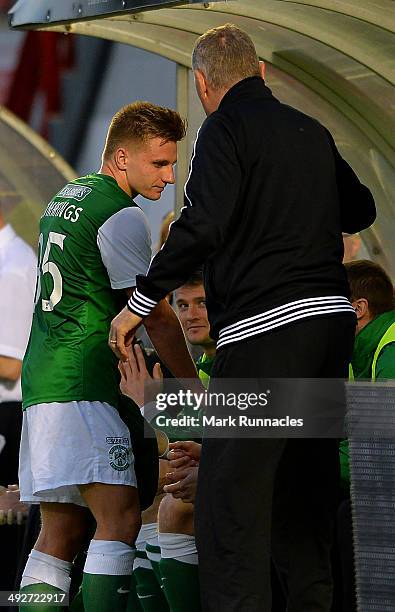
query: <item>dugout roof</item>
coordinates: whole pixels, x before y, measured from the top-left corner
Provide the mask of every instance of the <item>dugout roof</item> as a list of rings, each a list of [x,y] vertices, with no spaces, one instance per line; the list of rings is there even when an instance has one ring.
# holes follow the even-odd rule
[[[11,223],[18,234],[36,249],[38,237],[38,232],[32,232],[32,228],[38,228],[38,222],[43,210],[43,204],[49,201],[65,182],[75,177],[75,173],[56,151],[24,122],[3,107],[0,107],[0,197],[2,210],[7,221]]]
[[[196,37],[209,28],[228,22],[234,22],[250,34],[261,58],[268,62],[268,83],[280,99],[316,117],[331,130],[342,153],[374,193],[379,210],[379,217],[373,228],[364,233],[364,240],[372,257],[381,263],[395,276],[395,133],[394,125],[395,91],[395,3],[391,0],[234,0],[210,2],[170,2],[162,0],[72,0],[19,0],[10,12],[10,25],[14,28],[38,29],[90,35],[129,44],[153,52],[177,62],[181,66],[190,67],[190,55]]]

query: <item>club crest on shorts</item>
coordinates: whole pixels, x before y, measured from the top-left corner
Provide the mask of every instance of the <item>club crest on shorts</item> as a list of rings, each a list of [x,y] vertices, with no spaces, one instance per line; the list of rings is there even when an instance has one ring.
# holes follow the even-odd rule
[[[129,449],[122,445],[118,444],[111,447],[109,451],[109,465],[114,469],[118,471],[123,471],[127,469],[130,465],[129,458]]]

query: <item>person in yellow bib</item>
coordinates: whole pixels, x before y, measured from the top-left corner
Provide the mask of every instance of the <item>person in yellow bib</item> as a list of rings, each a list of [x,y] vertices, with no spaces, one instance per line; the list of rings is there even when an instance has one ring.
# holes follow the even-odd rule
[[[372,261],[358,260],[345,264],[351,291],[351,302],[357,316],[356,336],[350,369],[350,378],[376,381],[395,379],[395,313],[394,290],[391,280],[382,267]],[[343,591],[343,609],[352,612],[356,610],[354,580],[351,512],[349,494],[350,477],[348,440],[343,440],[340,445],[341,481],[345,498],[339,508],[338,515],[338,538],[342,559]]]
[[[351,291],[351,302],[355,310],[357,317],[356,335],[350,371],[350,378],[378,380],[395,379],[395,312],[394,289],[391,281],[384,269],[374,262],[366,260],[359,260],[345,264]],[[341,445],[342,482],[349,482],[348,458],[347,442],[344,441]]]

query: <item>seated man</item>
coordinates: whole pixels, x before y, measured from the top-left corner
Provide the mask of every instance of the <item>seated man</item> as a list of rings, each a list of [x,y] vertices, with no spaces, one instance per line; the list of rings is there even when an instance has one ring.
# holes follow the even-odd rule
[[[198,563],[193,524],[194,503],[198,466],[184,464],[168,475],[169,484],[163,488],[168,493],[161,503],[159,510],[159,542],[161,549],[161,558],[160,565],[164,588],[172,611],[183,612],[191,612],[200,610],[200,600],[197,564]],[[188,342],[193,346],[202,347],[204,351],[197,363],[200,378],[207,388],[216,350],[215,344],[209,335],[210,330],[205,302],[205,294],[202,275],[195,274],[188,282],[177,290],[175,298],[179,318]],[[184,444],[201,448],[198,444],[188,442]]]
[[[158,519],[159,523],[160,568],[164,590],[172,612],[192,612],[200,610],[200,603],[196,548],[195,544],[193,522],[193,504],[197,475],[197,461],[190,461],[185,449],[200,449],[200,445],[192,442],[185,442],[183,447],[178,449],[176,442],[172,457],[171,467],[173,471],[167,475],[168,484],[163,489],[168,493],[160,503]],[[207,387],[215,355],[215,344],[208,334],[210,330],[205,303],[205,295],[202,274],[197,272],[182,286],[176,292],[175,300],[181,324],[188,341],[192,346],[201,347],[204,351],[197,363],[199,375],[204,385]],[[136,356],[131,354],[128,364],[121,364],[122,381],[120,389],[142,407],[144,400],[144,382],[148,377],[140,347],[135,347]],[[144,514],[142,531],[150,528],[151,538],[154,524],[144,525]],[[148,540],[147,551],[149,555],[155,552]],[[144,513],[152,519],[152,508]],[[154,379],[159,376],[158,370],[154,370]],[[141,553],[137,553],[136,567],[140,563],[138,559]],[[139,368],[139,376],[132,376]],[[143,598],[139,601],[145,609]],[[140,536],[136,543],[138,549]]]

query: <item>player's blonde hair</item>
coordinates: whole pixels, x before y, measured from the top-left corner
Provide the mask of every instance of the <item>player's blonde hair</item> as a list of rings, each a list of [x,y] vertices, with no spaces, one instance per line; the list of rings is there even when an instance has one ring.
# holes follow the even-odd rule
[[[162,139],[165,142],[177,142],[184,138],[186,131],[186,123],[177,112],[171,109],[155,105],[149,102],[137,101],[121,108],[114,116],[109,127],[103,154],[103,159],[108,159],[115,152],[118,147],[131,141],[135,141],[145,143],[148,139],[157,137]]]
[[[253,42],[247,34],[233,24],[229,23],[222,26],[211,29],[198,38],[192,53],[192,70],[202,70],[210,86],[215,90],[226,89],[242,79],[252,76],[260,76],[259,61]]]

